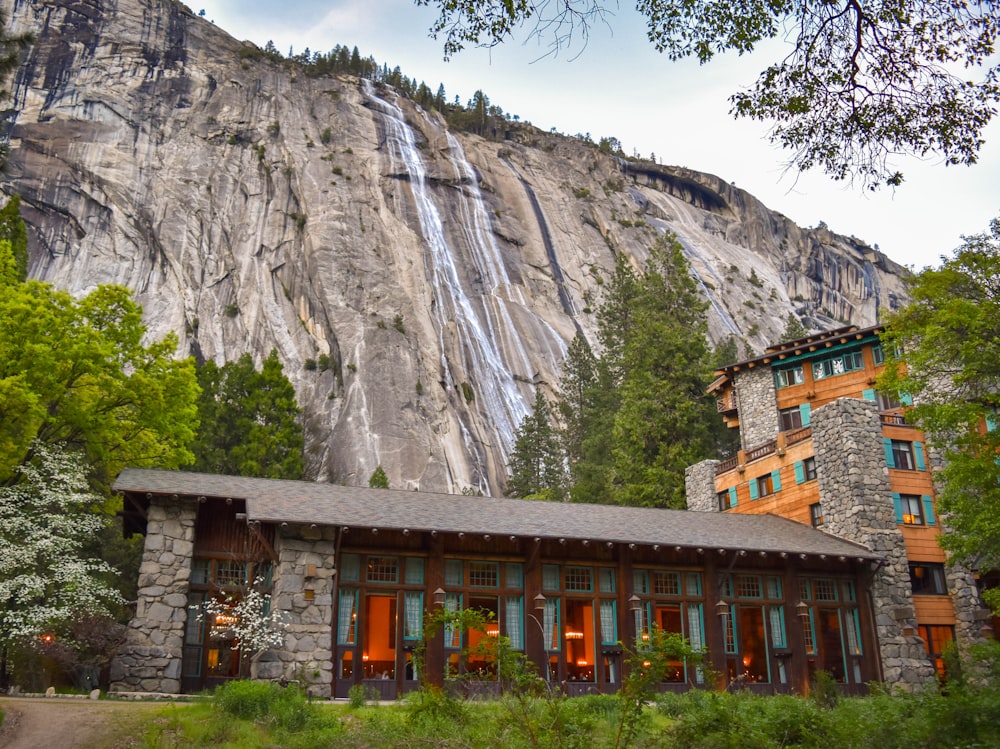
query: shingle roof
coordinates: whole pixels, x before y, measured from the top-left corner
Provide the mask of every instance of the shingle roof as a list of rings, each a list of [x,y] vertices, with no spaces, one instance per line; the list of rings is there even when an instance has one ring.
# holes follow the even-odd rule
[[[677,546],[692,548],[735,549],[873,559],[877,556],[864,547],[778,516],[711,513],[645,508],[532,501],[343,486],[302,481],[248,478],[188,472],[127,468],[113,484],[115,491],[245,499],[249,520],[389,529],[525,536]]]

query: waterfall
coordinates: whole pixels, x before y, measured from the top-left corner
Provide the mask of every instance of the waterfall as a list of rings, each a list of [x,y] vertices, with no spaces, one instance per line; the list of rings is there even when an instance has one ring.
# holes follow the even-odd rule
[[[364,92],[376,112],[381,115],[385,128],[385,148],[394,169],[401,169],[407,176],[425,246],[425,268],[437,296],[431,312],[437,330],[441,354],[440,367],[451,387],[475,379],[472,404],[497,433],[501,460],[505,465],[519,424],[531,411],[512,373],[532,374],[531,361],[511,317],[511,308],[526,306],[520,287],[512,283],[490,228],[490,218],[478,186],[479,180],[456,138],[447,132],[450,164],[459,178],[459,189],[448,195],[448,206],[460,216],[460,234],[482,290],[473,294],[462,281],[459,254],[444,230],[443,212],[427,182],[425,165],[412,128],[406,122],[401,108],[375,94],[370,82],[364,81]],[[454,331],[461,360],[458,366],[448,359],[446,352],[457,349],[446,341],[447,332]],[[565,344],[554,331],[538,321],[557,342],[552,348],[564,354]],[[464,439],[471,455],[478,454],[467,427],[463,424]]]

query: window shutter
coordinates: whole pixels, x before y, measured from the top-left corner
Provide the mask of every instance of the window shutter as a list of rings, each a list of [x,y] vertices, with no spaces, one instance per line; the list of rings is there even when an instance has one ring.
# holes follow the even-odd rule
[[[892,449],[892,442],[890,438],[883,438],[884,449],[886,461],[889,468],[895,468],[895,466]]]
[[[862,396],[863,400],[875,402],[876,398],[875,389],[866,389],[862,391]]]
[[[758,492],[758,488],[756,479],[751,479],[748,483],[749,491],[751,500],[756,500],[759,496]]]
[[[915,441],[913,444],[913,449],[915,460],[916,469],[921,471],[925,470],[926,466],[924,456],[923,446],[921,442]]]
[[[988,432],[996,431],[998,427],[998,415],[996,412],[984,414],[986,428]]]
[[[781,490],[780,470],[777,469],[771,472],[772,484],[773,492],[777,492]]]
[[[736,507],[738,503],[737,492],[737,488],[732,486],[729,490],[729,507]]]
[[[936,525],[932,498],[928,495],[922,495],[922,502],[924,511],[925,523],[930,526]]]
[[[805,479],[805,474],[803,461],[798,461],[794,463],[794,470],[796,483],[799,484],[803,483]]]
[[[892,495],[896,518],[896,522],[900,524],[904,523],[903,516],[903,509],[901,497],[899,493],[893,492]]]
[[[905,406],[912,406],[913,402],[912,400],[912,396],[907,393],[900,393],[900,402]]]
[[[801,422],[803,427],[810,425],[811,409],[811,404],[805,403],[806,404],[801,404],[799,408],[801,417]]]

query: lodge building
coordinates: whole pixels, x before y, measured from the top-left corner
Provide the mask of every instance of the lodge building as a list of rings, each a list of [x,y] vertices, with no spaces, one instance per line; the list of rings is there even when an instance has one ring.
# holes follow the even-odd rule
[[[195,615],[204,597],[236,592],[255,579],[268,587],[285,620],[284,645],[271,650],[257,663],[258,677],[304,680],[313,695],[346,697],[351,686],[364,683],[389,700],[449,673],[466,673],[465,687],[489,693],[498,689],[494,664],[463,656],[478,632],[445,631],[428,639],[423,675],[414,659],[426,612],[436,606],[477,609],[492,614],[495,630],[539,667],[544,677],[571,695],[617,691],[623,674],[623,646],[639,641],[652,625],[680,634],[709,654],[712,672],[741,687],[770,692],[803,692],[816,669],[830,670],[849,692],[883,678],[869,590],[880,557],[865,547],[784,518],[458,496],[157,470],[125,469],[113,486],[124,495],[127,530],[146,534],[137,607],[125,644],[112,666],[113,691],[195,692],[241,674],[241,657],[223,622]],[[704,683],[704,672],[680,661],[669,673],[663,689],[680,689]]]
[[[367,685],[386,700],[461,673],[463,688],[489,694],[499,690],[495,665],[470,653],[479,637],[501,634],[539,668],[541,675],[569,695],[615,692],[622,681],[626,647],[642,641],[652,626],[680,634],[708,656],[709,670],[727,686],[766,692],[805,693],[815,672],[827,671],[846,693],[862,692],[869,682],[919,686],[941,675],[943,646],[954,639],[962,647],[984,636],[990,622],[971,570],[948,563],[936,540],[940,531],[932,473],[937,456],[903,417],[905,406],[876,393],[873,383],[883,364],[878,328],[847,327],[772,347],[761,356],[720,369],[711,387],[722,419],[740,431],[741,448],[732,459],[691,465],[686,474],[687,511],[484,498],[171,471],[125,469],[113,486],[124,498],[125,532],[146,535],[137,605],[124,645],[111,665],[113,692],[196,692],[246,673],[246,664],[224,616],[198,616],[203,601],[238,594],[252,583],[267,590],[284,619],[283,644],[264,653],[255,664],[256,677],[302,681],[316,697],[345,697],[354,685]],[[427,638],[424,658],[416,658],[427,613],[439,607],[485,611],[492,620],[487,634],[451,628]],[[678,661],[661,689],[684,689],[705,684],[706,671]]]
[[[761,356],[721,368],[709,390],[715,395],[720,416],[740,433],[740,451],[727,461],[706,461],[688,469],[686,490],[689,509],[729,514],[775,514],[867,546],[883,560],[871,583],[884,672],[889,683],[921,683],[943,673],[942,652],[952,640],[963,646],[982,638],[990,625],[989,611],[981,602],[972,570],[949,563],[938,541],[941,525],[937,512],[933,468],[941,459],[903,415],[910,402],[899,402],[876,391],[874,384],[884,365],[880,326],[864,328],[849,326],[770,347]]]

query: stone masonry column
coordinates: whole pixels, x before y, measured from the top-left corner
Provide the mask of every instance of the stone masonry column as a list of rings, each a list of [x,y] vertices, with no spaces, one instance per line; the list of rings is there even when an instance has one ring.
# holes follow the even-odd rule
[[[871,587],[873,610],[884,680],[893,685],[912,687],[935,682],[935,668],[926,654],[923,640],[915,635],[904,636],[904,627],[916,633],[916,621],[903,536],[896,523],[882,441],[881,427],[876,404],[844,397],[813,412],[811,422],[819,492],[824,518],[825,530],[842,538],[865,545],[880,557],[881,563],[873,575]]]
[[[313,697],[330,698],[333,679],[333,610],[335,529],[331,527],[291,526],[279,530],[275,545],[280,560],[275,574],[273,605],[283,612],[285,627],[284,645],[280,648],[272,649],[258,664],[258,678],[282,678],[299,681]]]
[[[716,460],[705,460],[687,467],[685,471],[685,488],[687,509],[691,511],[708,512],[718,512],[719,508],[715,486],[716,468],[720,461]]]
[[[770,368],[766,366],[762,366],[739,372],[735,380],[738,402],[740,425],[741,448],[745,450],[753,448],[775,439],[780,431],[774,376]]]
[[[184,632],[188,615],[188,595],[198,502],[193,499],[166,499],[154,497],[147,513],[147,528],[143,556],[139,574],[136,610],[127,630],[125,641],[111,663],[110,690],[116,692],[152,692],[174,694],[181,692],[181,668]]]

